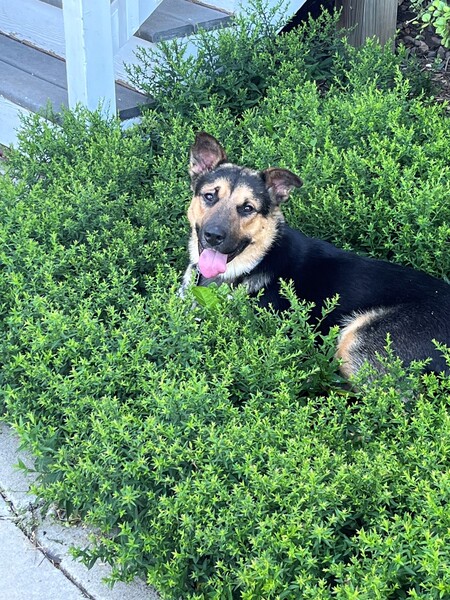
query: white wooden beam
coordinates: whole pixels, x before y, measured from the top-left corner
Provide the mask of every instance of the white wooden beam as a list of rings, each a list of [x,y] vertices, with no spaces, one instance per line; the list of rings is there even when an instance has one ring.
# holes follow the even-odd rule
[[[69,107],[74,108],[79,102],[91,110],[97,109],[101,100],[102,110],[104,114],[114,114],[116,110],[114,75],[114,62],[111,23],[110,0],[64,0],[63,7],[68,91]]]
[[[0,31],[20,40],[28,42],[35,46],[62,58],[66,57],[64,34],[63,13],[60,9],[37,0],[0,0]],[[133,37],[116,52],[114,60],[116,79],[129,83],[124,64],[132,65],[140,63],[135,55],[136,47],[154,48],[155,44],[139,38]]]
[[[152,13],[163,0],[112,0],[111,5],[111,16],[113,36],[113,43],[115,51],[122,47],[136,32],[143,23]]]

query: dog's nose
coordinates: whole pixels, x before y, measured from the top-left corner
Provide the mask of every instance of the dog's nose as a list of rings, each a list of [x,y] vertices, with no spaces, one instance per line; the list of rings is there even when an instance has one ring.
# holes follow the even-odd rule
[[[225,240],[226,236],[226,232],[222,227],[218,226],[211,225],[206,229],[204,231],[204,237],[207,243],[212,247],[218,246],[220,244]]]

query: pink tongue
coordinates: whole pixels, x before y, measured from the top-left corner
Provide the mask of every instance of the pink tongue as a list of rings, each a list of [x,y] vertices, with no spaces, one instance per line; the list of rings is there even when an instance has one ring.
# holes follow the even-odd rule
[[[210,248],[203,250],[199,258],[198,267],[202,275],[207,278],[212,278],[226,271],[227,265],[227,255],[219,252]]]

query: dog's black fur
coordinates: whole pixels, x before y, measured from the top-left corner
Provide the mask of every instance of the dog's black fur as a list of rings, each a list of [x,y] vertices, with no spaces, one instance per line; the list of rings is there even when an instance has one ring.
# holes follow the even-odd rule
[[[449,368],[434,342],[450,345],[450,286],[444,282],[417,270],[344,251],[325,241],[310,238],[286,225],[278,205],[287,198],[291,188],[301,186],[301,179],[285,169],[271,169],[259,172],[228,163],[223,149],[213,137],[203,133],[198,135],[191,152],[191,173],[194,196],[188,213],[192,228],[190,247],[191,261],[185,276],[185,286],[191,278],[191,270],[196,269],[200,254],[206,249],[227,256],[226,271],[208,279],[200,274],[199,285],[207,285],[212,281],[247,285],[250,294],[256,294],[262,290],[261,303],[280,311],[289,308],[289,302],[280,292],[280,280],[291,281],[298,297],[315,304],[310,317],[315,320],[320,318],[325,300],[339,295],[339,304],[320,324],[324,332],[335,324],[342,328],[336,354],[341,360],[341,371],[346,376],[354,375],[366,360],[379,367],[378,355],[382,354],[389,334],[393,351],[407,364],[414,360],[430,359],[425,370],[449,373]],[[252,205],[252,210],[247,216],[241,207]]]
[[[252,273],[270,274],[270,281],[266,283],[262,300],[263,304],[282,310],[288,308],[289,303],[280,293],[280,279],[292,281],[297,295],[304,300],[315,304],[311,316],[319,318],[324,300],[339,294],[339,305],[323,321],[322,328],[328,329],[334,325],[349,325],[354,316],[364,314],[373,309],[380,309],[380,316],[359,328],[360,338],[359,353],[373,359],[376,351],[381,352],[386,342],[386,334],[390,334],[394,351],[406,363],[416,360],[432,359],[429,366],[431,370],[444,371],[448,369],[445,360],[437,350],[433,339],[450,346],[450,286],[443,282],[424,273],[384,261],[367,258],[339,249],[325,241],[309,238],[284,224],[280,228],[280,234],[269,251]],[[362,355],[356,366],[365,359]]]

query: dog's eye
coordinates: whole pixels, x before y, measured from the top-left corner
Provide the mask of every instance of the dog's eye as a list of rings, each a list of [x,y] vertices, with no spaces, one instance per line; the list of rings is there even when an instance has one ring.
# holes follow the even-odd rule
[[[238,208],[238,212],[243,215],[248,215],[253,213],[254,211],[255,213],[255,208],[250,204],[244,204]]]
[[[209,203],[213,202],[215,198],[215,194],[211,192],[208,192],[203,194],[203,197],[206,202]]]

